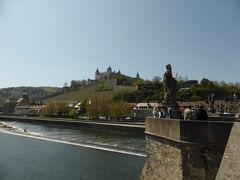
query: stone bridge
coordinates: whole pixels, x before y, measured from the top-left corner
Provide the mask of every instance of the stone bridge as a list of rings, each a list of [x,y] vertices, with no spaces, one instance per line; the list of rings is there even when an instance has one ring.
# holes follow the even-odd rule
[[[176,119],[164,119],[147,117],[146,120],[146,139],[147,159],[140,178],[142,180],[197,180],[212,180],[216,179],[220,180],[231,179],[240,179],[239,173],[240,161],[239,153],[240,151],[240,143],[238,140],[240,133],[240,123],[231,119],[214,119],[214,121],[196,121],[191,120],[187,121]]]

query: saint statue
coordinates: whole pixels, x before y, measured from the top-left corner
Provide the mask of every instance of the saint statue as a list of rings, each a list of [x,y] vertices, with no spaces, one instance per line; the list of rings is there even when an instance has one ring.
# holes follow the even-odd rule
[[[177,86],[177,82],[174,77],[173,79],[172,73],[172,69],[170,64],[166,65],[166,73],[165,71],[163,79],[164,87],[164,92],[165,94],[163,103],[166,104],[176,104],[176,100]]]

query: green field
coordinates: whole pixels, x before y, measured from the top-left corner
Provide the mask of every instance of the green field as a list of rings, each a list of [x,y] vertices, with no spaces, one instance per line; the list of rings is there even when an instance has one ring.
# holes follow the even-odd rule
[[[90,100],[96,98],[112,98],[114,94],[114,93],[118,92],[127,91],[133,91],[135,90],[135,86],[118,86],[111,91],[107,91],[97,92],[95,91],[96,87],[86,87],[82,89],[72,92],[67,93],[60,95],[44,100],[44,103],[51,102],[68,102],[75,103],[80,101],[86,99]]]

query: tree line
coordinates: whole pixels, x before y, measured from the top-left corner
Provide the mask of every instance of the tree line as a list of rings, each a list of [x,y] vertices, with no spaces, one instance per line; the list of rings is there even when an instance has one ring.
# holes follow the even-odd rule
[[[98,99],[96,98],[88,102],[87,101],[87,100],[82,101],[80,107],[78,108],[73,107],[69,107],[68,103],[62,102],[53,102],[47,103],[41,112],[41,116],[48,117],[63,117],[76,118],[80,115],[85,116],[83,115],[90,117],[88,118],[98,119],[99,117],[103,117],[107,119],[118,120],[128,116],[131,116],[132,112],[131,106],[130,108],[128,104],[128,103],[121,101],[114,101],[110,99]]]
[[[223,81],[219,82],[211,80],[204,78],[199,82],[196,80],[187,80],[179,79],[177,80],[178,88],[177,97],[177,101],[192,101],[207,100],[209,95],[215,93],[215,99],[220,100],[225,100],[229,101],[233,100],[234,96],[236,97],[240,97],[240,90],[238,85],[231,83],[227,83]],[[146,80],[138,81],[137,90],[133,92],[118,92],[113,95],[113,100],[120,100],[128,102],[136,103],[138,102],[157,101],[161,102],[164,97],[164,88],[163,90],[164,85],[162,81]]]

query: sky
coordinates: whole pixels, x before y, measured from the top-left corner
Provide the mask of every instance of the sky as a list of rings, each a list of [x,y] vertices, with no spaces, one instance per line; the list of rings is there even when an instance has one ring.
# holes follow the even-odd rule
[[[109,65],[115,70],[135,77],[138,71],[143,79],[151,79],[155,76],[162,76],[165,71],[166,64],[172,64],[173,74],[199,80],[206,78],[213,80],[231,82],[240,82],[240,0],[126,0],[9,0],[0,0],[0,88],[15,86],[57,86],[62,87],[64,83],[72,80],[93,79],[97,67],[101,71],[105,71]]]

